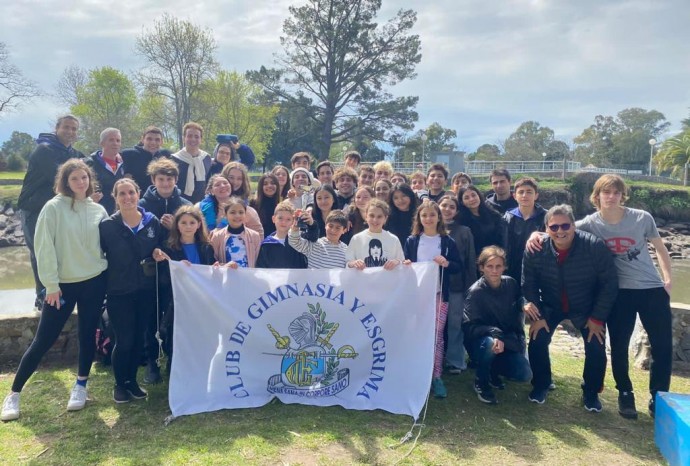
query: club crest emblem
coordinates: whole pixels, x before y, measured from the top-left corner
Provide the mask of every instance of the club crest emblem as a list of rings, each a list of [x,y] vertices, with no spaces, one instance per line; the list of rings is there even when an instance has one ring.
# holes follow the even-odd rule
[[[326,321],[326,313],[318,302],[316,305],[308,304],[309,311],[294,319],[288,326],[289,336],[284,336],[268,323],[268,329],[276,340],[275,347],[280,350],[284,350],[285,354],[279,354],[282,358],[279,374],[271,376],[268,381],[268,391],[272,393],[281,393],[301,396],[316,397],[333,396],[346,388],[349,384],[349,368],[341,368],[341,360],[353,359],[358,356],[351,345],[344,345],[337,349],[331,342],[340,324]]]

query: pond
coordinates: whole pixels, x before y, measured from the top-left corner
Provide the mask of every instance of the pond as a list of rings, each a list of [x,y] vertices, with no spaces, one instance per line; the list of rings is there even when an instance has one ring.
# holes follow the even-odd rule
[[[0,313],[4,314],[12,312],[29,312],[33,303],[33,281],[27,247],[8,247],[0,249]],[[673,264],[674,287],[672,291],[672,301],[690,304],[690,260],[675,260]]]

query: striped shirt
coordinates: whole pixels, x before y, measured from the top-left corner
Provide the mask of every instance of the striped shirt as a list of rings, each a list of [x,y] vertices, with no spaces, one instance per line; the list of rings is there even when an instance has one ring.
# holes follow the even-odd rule
[[[308,268],[317,269],[344,268],[346,265],[345,253],[347,249],[347,245],[341,241],[336,245],[329,242],[327,238],[323,237],[319,238],[316,242],[311,242],[306,239],[301,237],[299,231],[294,232],[291,229],[288,238],[289,243],[293,248],[306,256],[308,263]]]

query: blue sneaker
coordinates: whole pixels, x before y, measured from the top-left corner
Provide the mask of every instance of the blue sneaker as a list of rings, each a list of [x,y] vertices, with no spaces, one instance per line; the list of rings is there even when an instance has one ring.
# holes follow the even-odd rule
[[[435,398],[447,398],[447,391],[443,382],[441,378],[432,378],[432,390]]]
[[[596,413],[600,413],[603,408],[597,392],[587,391],[583,391],[583,401],[584,407],[587,411]]]

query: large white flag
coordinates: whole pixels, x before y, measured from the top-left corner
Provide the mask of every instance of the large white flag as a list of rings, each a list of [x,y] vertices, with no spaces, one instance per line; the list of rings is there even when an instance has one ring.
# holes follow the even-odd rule
[[[256,407],[266,404],[276,397],[285,403],[299,403],[323,406],[340,405],[349,409],[381,409],[418,418],[430,388],[433,362],[435,318],[435,296],[438,279],[438,266],[433,263],[421,263],[398,267],[392,271],[375,268],[359,271],[352,269],[307,270],[245,269],[232,270],[207,266],[187,266],[178,262],[170,262],[175,305],[174,352],[169,392],[170,407],[174,416],[224,409]]]

